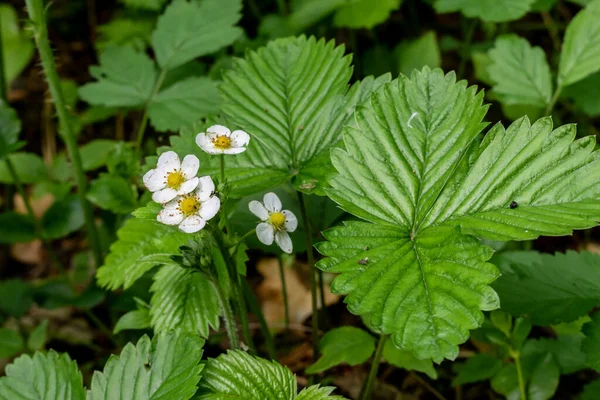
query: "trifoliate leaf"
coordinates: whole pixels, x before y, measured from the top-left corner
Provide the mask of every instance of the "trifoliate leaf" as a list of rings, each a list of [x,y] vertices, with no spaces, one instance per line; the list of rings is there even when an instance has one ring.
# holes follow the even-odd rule
[[[241,0],[203,0],[202,2],[182,0],[175,0],[167,8],[165,12],[158,20],[156,29],[152,35],[152,44],[158,63],[162,68],[171,69],[176,67],[203,55],[209,54],[231,44],[242,34],[242,30],[234,25],[241,19]]]
[[[472,18],[479,18],[487,22],[503,22],[517,20],[524,16],[531,8],[535,0],[435,0],[434,7],[438,13],[444,13],[460,11],[466,16]]]
[[[566,87],[563,91],[563,95],[573,100],[575,107],[591,117],[596,117],[600,116],[600,72],[597,72],[589,76],[584,79]]]
[[[39,155],[31,153],[17,152],[9,155],[8,157],[12,162],[21,183],[25,184],[41,182],[49,178],[48,169]],[[15,183],[12,175],[5,162],[0,162],[0,183]]]
[[[117,214],[128,214],[135,209],[137,201],[137,194],[130,182],[120,177],[107,174],[101,174],[99,178],[93,181],[90,186],[87,197],[92,203],[103,209],[105,209]]]
[[[31,60],[34,53],[34,47],[33,42],[29,36],[20,28],[17,14],[14,8],[9,4],[0,4],[0,33],[2,45],[1,47],[4,71],[4,78],[6,82],[10,82],[19,75]]]
[[[319,373],[338,365],[346,363],[352,366],[364,363],[369,359],[375,350],[375,340],[373,336],[359,328],[348,326],[332,329],[325,334],[319,342],[319,348],[321,356],[317,361],[306,369],[306,373],[311,374]]]
[[[483,354],[478,354],[470,358],[464,363],[457,366],[458,374],[452,381],[452,386],[458,386],[470,383],[485,381],[493,377],[502,367],[502,360],[492,355],[481,353]]]
[[[17,144],[19,134],[21,130],[21,121],[19,120],[15,110],[10,107],[0,98],[0,160],[11,152]]]
[[[498,307],[499,299],[489,284],[499,276],[498,270],[487,262],[493,249],[482,245],[471,234],[494,240],[531,239],[542,235],[563,235],[575,230],[595,226],[600,218],[598,167],[593,138],[584,138],[574,142],[574,126],[565,126],[553,131],[548,117],[531,125],[526,118],[514,123],[507,130],[497,124],[480,143],[476,139],[484,125],[480,123],[487,110],[482,104],[482,95],[462,82],[456,83],[454,74],[426,68],[408,78],[403,76],[381,87],[372,95],[369,103],[356,111],[353,125],[345,127],[345,149],[331,150],[332,162],[339,174],[330,180],[332,187],[326,190],[328,196],[349,212],[370,222],[354,222],[324,233],[329,242],[317,247],[327,258],[317,264],[322,270],[340,274],[332,284],[334,293],[346,294],[349,311],[365,317],[376,331],[391,335],[395,346],[414,353],[417,358],[432,358],[436,361],[457,356],[458,345],[468,338],[468,330],[478,327],[484,319],[480,310],[492,310]]]
[[[400,7],[402,0],[382,0],[378,1],[375,7],[371,0],[355,0],[348,2],[336,10],[333,21],[334,26],[356,29],[364,28],[369,29],[387,20],[392,11]]]
[[[493,83],[493,92],[503,104],[516,105],[530,104],[543,108],[549,104],[552,96],[552,79],[544,51],[539,47],[532,47],[527,40],[516,35],[505,35],[498,38],[495,43],[495,47],[489,51],[491,63],[486,69]]]
[[[176,131],[183,127],[187,128],[192,127],[194,123],[210,114],[218,112],[218,108],[220,100],[216,82],[206,78],[189,78],[176,83],[158,93],[152,100],[149,106],[148,111],[152,125],[159,131]]]
[[[208,338],[210,328],[218,331],[221,312],[216,291],[210,281],[203,275],[186,270],[176,265],[163,266],[154,277],[154,282],[151,289],[153,293],[150,312],[151,324],[156,332],[173,330],[198,334],[203,337]]]
[[[63,400],[86,400],[85,390],[83,386],[82,377],[75,362],[71,360],[67,353],[60,355],[51,349],[47,354],[36,352],[33,356],[27,355],[22,355],[11,364],[6,367],[6,376],[0,379],[0,400],[35,400],[40,399]]]
[[[564,322],[570,322],[585,314],[595,306],[600,304],[600,256],[587,252],[578,253],[570,251],[565,254],[557,253],[553,256],[534,252],[505,252],[494,258],[494,262],[500,269],[502,276],[492,285],[500,297],[503,310],[510,312],[514,316],[528,315],[534,324],[542,326]]]
[[[144,105],[151,97],[157,77],[155,64],[147,55],[130,47],[109,47],[101,53],[99,57],[100,65],[91,67],[89,72],[97,81],[83,85],[79,90],[80,98],[93,105],[101,105],[111,107],[134,107]]]
[[[247,151],[227,162],[227,175],[233,187],[244,183],[246,176],[255,177],[253,191],[241,191],[245,195],[270,188],[295,175],[302,175],[302,180],[294,180],[296,188],[314,181],[313,191],[317,192],[325,183],[322,177],[324,168],[317,168],[321,172],[314,177],[306,173],[305,168],[323,152],[328,153],[331,146],[340,141],[341,126],[352,120],[354,108],[368,97],[371,92],[389,79],[388,74],[377,79],[369,78],[348,88],[348,82],[352,74],[349,57],[345,56],[343,47],[334,47],[334,42],[317,41],[313,38],[302,37],[279,39],[237,61],[233,70],[225,73],[221,89],[223,100],[222,110],[229,116],[229,120],[249,133],[252,138]],[[256,178],[264,174],[265,178],[260,181]],[[278,180],[271,175],[278,172]]]
[[[386,341],[383,352],[384,359],[390,364],[396,367],[411,371],[413,370],[425,373],[432,379],[437,379],[438,375],[433,365],[432,360],[428,359],[418,359],[410,352],[396,348],[391,341]]]
[[[254,357],[244,352],[237,350],[231,350],[215,359],[209,359],[203,372],[202,378],[199,384],[198,400],[310,400],[344,399],[338,396],[328,396],[333,388],[312,386],[304,390],[297,396],[296,380],[291,371],[276,362]]]
[[[600,314],[596,313],[592,316],[592,320],[583,326],[582,333],[586,336],[582,343],[582,349],[586,356],[586,361],[588,366],[600,372]]]
[[[398,71],[409,76],[415,69],[419,70],[426,66],[433,68],[441,67],[441,55],[435,32],[431,31],[426,33],[416,40],[402,42],[395,48],[395,55],[398,62]]]
[[[131,311],[121,316],[115,325],[113,333],[116,334],[124,330],[130,330],[143,329],[150,328],[151,325],[150,320],[149,311],[147,308],[143,308],[143,309]]]
[[[167,256],[159,260],[153,255],[179,255],[179,246],[186,244],[190,236],[172,227],[157,223],[156,220],[133,218],[126,221],[117,233],[118,240],[111,245],[109,254],[106,258],[103,266],[99,268],[96,275],[99,285],[105,288],[113,290],[120,287],[128,288],[145,273],[157,265],[164,264],[169,264]]]
[[[196,385],[199,380],[203,365],[199,364],[201,358],[204,341],[196,335],[184,335],[171,332],[156,335],[151,342],[147,336],[143,336],[138,342],[136,346],[130,343],[126,345],[119,356],[111,356],[105,366],[103,372],[96,371],[93,376],[91,387],[87,394],[87,400],[122,399],[166,400],[179,399],[183,400],[190,399],[196,391]]]
[[[560,57],[559,71],[558,76],[558,85],[562,87],[572,84],[583,79],[591,74],[600,70],[600,24],[597,23],[600,18],[600,0],[594,0],[575,16],[568,26],[565,35],[563,46]]]

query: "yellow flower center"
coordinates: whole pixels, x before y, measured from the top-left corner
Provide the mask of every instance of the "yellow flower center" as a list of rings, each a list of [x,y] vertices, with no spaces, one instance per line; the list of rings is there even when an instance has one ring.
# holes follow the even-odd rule
[[[269,217],[269,221],[274,228],[278,230],[282,230],[285,224],[286,218],[284,214],[280,212],[274,212],[276,213],[271,213]]]
[[[172,172],[167,174],[167,186],[170,188],[178,190],[177,189],[184,183],[185,179],[185,178],[181,170],[175,170]]]
[[[189,195],[184,197],[178,202],[180,210],[186,217],[197,213],[200,209],[201,203],[195,195]]]
[[[223,135],[218,135],[217,137],[212,139],[211,141],[216,148],[221,150],[225,150],[230,148],[231,146],[231,138],[228,137]]]

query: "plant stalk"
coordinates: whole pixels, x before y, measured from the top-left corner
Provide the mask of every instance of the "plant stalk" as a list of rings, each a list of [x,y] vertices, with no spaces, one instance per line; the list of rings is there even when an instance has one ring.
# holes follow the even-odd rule
[[[515,362],[515,364],[517,372],[519,387],[520,392],[521,396],[521,400],[526,400],[526,394],[525,385],[523,377],[522,369],[520,361],[520,354],[517,352],[510,352],[513,354],[511,354]]]
[[[553,109],[557,102],[562,90],[562,86],[558,85],[557,88],[554,93],[546,110],[545,111],[545,115],[551,115]]]
[[[370,371],[366,382],[361,391],[360,400],[367,400],[371,399],[371,395],[373,390],[377,375],[379,365],[382,356],[385,343],[389,335],[380,335],[375,355],[372,362]]]
[[[221,306],[223,316],[227,332],[231,345],[232,349],[240,349],[240,345],[238,336],[236,323],[231,306],[227,297],[223,292],[218,282],[211,281],[218,295],[219,302]]]
[[[459,66],[457,71],[457,75],[459,78],[463,78],[466,67],[467,61],[469,55],[474,34],[477,23],[477,19],[473,19],[468,26],[466,32],[465,37],[461,51],[461,58]]]
[[[72,161],[78,189],[77,193],[83,210],[89,241],[91,245],[97,268],[102,264],[103,254],[90,203],[86,200],[87,184],[86,176],[84,172],[75,134],[73,130],[65,104],[55,63],[48,36],[47,28],[42,0],[26,0],[27,10],[33,27],[34,37],[40,56],[43,69],[46,76],[49,88],[53,98],[64,140],[70,157]]]
[[[267,347],[267,351],[271,359],[276,360],[277,358],[277,354],[273,338],[270,330],[257,300],[248,284],[246,280],[242,280],[242,289],[246,298],[247,303],[248,303],[253,314],[255,314],[258,319],[261,331],[264,337],[265,343]]]
[[[149,117],[148,108],[152,100],[157,94],[163,82],[167,72],[167,68],[163,68],[156,82],[151,95],[146,104],[144,108],[143,116],[138,129],[135,146],[136,150],[140,150],[145,133]]]
[[[288,330],[290,321],[289,316],[289,305],[287,291],[283,259],[280,255],[278,258],[279,270],[282,287],[282,292],[284,304],[284,313],[285,329]]]
[[[310,273],[311,291],[312,319],[312,334],[313,358],[316,362],[319,353],[318,348],[319,339],[318,324],[318,313],[319,313],[317,301],[317,284],[312,239],[310,231],[310,227],[303,193],[297,191],[301,211],[301,215],[303,223],[306,244],[306,248]]]

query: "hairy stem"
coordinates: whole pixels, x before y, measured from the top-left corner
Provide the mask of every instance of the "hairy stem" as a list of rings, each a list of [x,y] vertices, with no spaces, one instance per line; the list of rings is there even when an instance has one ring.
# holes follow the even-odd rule
[[[289,307],[287,291],[285,275],[284,266],[284,262],[281,256],[278,258],[279,270],[282,287],[282,292],[284,304],[284,309],[285,327],[287,331],[289,328]]]
[[[62,137],[66,144],[68,152],[72,162],[78,189],[77,193],[82,207],[89,241],[91,245],[96,265],[101,266],[103,257],[101,246],[90,203],[86,200],[87,184],[86,176],[84,172],[75,134],[73,130],[65,104],[60,82],[49,41],[42,0],[26,0],[27,8],[33,29],[35,42],[39,52],[43,69],[47,79],[48,85],[54,101],[62,133]]]
[[[304,199],[304,194],[300,192],[297,192],[301,211],[301,216],[303,223],[306,244],[306,248],[310,273],[311,291],[312,319],[312,335],[313,357],[315,361],[318,359],[318,344],[319,340],[318,323],[317,285],[315,266],[312,240],[307,212]]]
[[[519,387],[520,392],[521,396],[521,400],[526,400],[526,393],[525,386],[520,359],[520,353],[518,352],[511,352],[512,354],[511,355],[514,359],[517,372]]]
[[[379,365],[382,356],[385,343],[389,335],[380,335],[376,351],[371,366],[370,372],[361,392],[360,400],[367,400],[371,399],[371,396],[376,379]]]
[[[218,282],[212,281],[213,286],[218,294],[218,299],[221,307],[224,320],[229,340],[233,349],[240,349],[240,345],[238,336],[236,323],[231,306],[227,297],[223,292],[221,287]]]
[[[136,142],[135,146],[136,150],[140,150],[145,133],[149,117],[148,110],[149,105],[152,100],[157,94],[163,82],[167,72],[167,68],[163,68],[154,86],[153,91],[144,108],[142,119],[139,126],[136,138]]]
[[[264,338],[268,353],[270,358],[276,360],[277,356],[274,340],[267,324],[263,313],[257,300],[248,284],[246,280],[242,280],[242,289],[246,298],[247,303],[248,303],[253,314],[255,314],[259,321],[260,328]]]

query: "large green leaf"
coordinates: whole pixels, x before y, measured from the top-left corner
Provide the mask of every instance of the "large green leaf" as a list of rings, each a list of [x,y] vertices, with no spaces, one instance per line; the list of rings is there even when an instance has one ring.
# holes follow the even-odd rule
[[[371,0],[354,0],[348,2],[337,10],[333,22],[336,27],[344,27],[356,29],[365,28],[370,29],[379,24],[387,20],[391,12],[399,8],[401,4],[402,0],[382,0],[378,1],[375,7]]]
[[[153,293],[150,312],[151,324],[156,332],[173,330],[198,334],[203,337],[208,337],[210,328],[218,330],[221,311],[216,292],[211,282],[200,274],[189,271],[175,265],[164,266],[154,277],[154,282],[151,289]]]
[[[370,358],[375,349],[375,341],[374,337],[362,329],[350,326],[346,326],[333,329],[326,333],[319,342],[319,348],[321,356],[317,361],[306,369],[307,373],[312,374],[321,372],[343,363],[347,363],[352,366],[364,363]]]
[[[586,336],[582,343],[582,349],[586,356],[586,361],[588,366],[600,372],[600,314],[597,313],[592,316],[592,320],[584,325],[582,329],[583,334]]]
[[[406,75],[410,75],[415,68],[419,70],[426,66],[433,68],[441,67],[441,55],[437,38],[435,32],[431,31],[424,34],[420,37],[414,40],[401,42],[395,49],[395,54],[398,64],[398,71]]]
[[[470,358],[463,364],[456,364],[458,373],[452,382],[452,386],[457,386],[476,382],[485,381],[491,378],[499,371],[502,366],[502,360],[493,355],[482,353],[483,354],[478,354]]]
[[[82,377],[75,362],[66,353],[61,355],[51,350],[46,354],[37,352],[32,357],[28,355],[22,355],[11,364],[6,367],[6,376],[0,379],[0,400],[85,400],[85,390],[83,386]]]
[[[0,4],[0,32],[2,47],[0,51],[2,51],[2,57],[4,64],[4,78],[6,82],[9,82],[19,75],[31,60],[34,53],[34,47],[33,42],[19,26],[19,20],[15,9],[9,4]]]
[[[426,68],[408,78],[404,76],[379,88],[371,97],[370,102],[356,111],[353,126],[346,126],[344,139],[346,150],[332,149],[332,161],[339,174],[332,179],[327,194],[345,210],[369,222],[355,222],[324,232],[328,241],[317,247],[327,257],[317,265],[323,270],[340,274],[331,285],[334,292],[347,295],[348,310],[366,318],[375,330],[391,335],[395,346],[412,352],[419,358],[432,358],[436,361],[457,356],[459,344],[468,338],[468,330],[478,327],[483,319],[481,310],[493,310],[500,304],[497,295],[489,285],[499,274],[497,268],[487,262],[493,251],[468,234],[499,240],[530,239],[543,235],[562,235],[593,226],[600,220],[600,182],[593,137],[573,141],[576,131],[572,125],[553,130],[550,118],[543,119],[531,126],[526,118],[517,121],[506,130],[499,124],[489,131],[480,144],[476,139],[484,126],[481,122],[487,108],[481,104],[483,95],[461,81],[456,84],[454,74]]]
[[[410,352],[398,349],[391,341],[386,341],[383,352],[384,359],[390,364],[396,367],[411,371],[413,370],[425,373],[432,379],[437,379],[438,375],[434,367],[431,359],[418,359]]]
[[[96,371],[93,376],[91,387],[87,394],[87,400],[105,400],[109,399],[136,400],[166,400],[179,399],[183,400],[191,398],[197,390],[196,385],[199,380],[203,365],[199,364],[201,358],[204,341],[195,335],[177,335],[172,332],[155,336],[151,342],[147,336],[143,336],[138,342],[136,346],[130,343],[125,346],[119,356],[111,356],[105,366],[103,372]]]
[[[566,87],[562,92],[565,97],[571,98],[574,102],[576,108],[582,111],[591,117],[596,117],[600,116],[600,72],[596,72],[586,78]]]
[[[516,35],[500,36],[495,42],[495,46],[489,53],[491,64],[487,67],[487,71],[494,84],[492,90],[502,103],[509,105],[533,105],[543,108],[549,104],[552,96],[552,79],[544,51],[539,47],[532,47],[527,40]]]
[[[566,31],[563,47],[560,58],[558,81],[558,85],[563,87],[576,82],[599,70],[600,70],[600,24],[597,23],[600,18],[600,0],[594,0],[583,10],[578,13],[569,24]]]
[[[438,13],[443,13],[460,11],[466,16],[472,18],[479,18],[487,22],[504,22],[519,19],[525,15],[530,9],[535,0],[435,0],[434,7]]]
[[[235,350],[221,355],[215,359],[209,359],[199,385],[199,395],[198,400],[284,400],[303,399],[307,400],[328,399],[342,399],[337,396],[328,396],[332,388],[321,388],[312,385],[297,397],[296,379],[290,370],[274,361],[270,361],[252,356],[244,352]]]
[[[197,1],[175,0],[158,20],[156,29],[152,35],[152,44],[159,65],[163,68],[172,69],[200,56],[212,53],[233,43],[242,33],[241,29],[234,26],[240,20],[241,0],[207,0]]]
[[[40,156],[33,153],[17,152],[9,155],[8,157],[12,162],[21,183],[35,183],[46,180],[49,177],[47,168]],[[0,183],[15,183],[12,175],[6,164],[3,160],[0,160]]]
[[[492,285],[500,297],[503,310],[510,312],[513,316],[527,315],[534,324],[542,326],[564,322],[571,322],[584,315],[595,306],[600,304],[600,256],[586,252],[578,253],[570,251],[565,254],[557,253],[554,256],[535,252],[506,252],[494,258],[494,262],[499,266],[502,276]]]
[[[109,254],[106,258],[104,264],[97,272],[97,279],[100,286],[113,290],[121,287],[128,288],[145,273],[157,265],[173,263],[168,257],[159,257],[165,255],[172,255],[179,254],[179,246],[189,241],[189,236],[180,231],[159,223],[154,220],[146,219],[130,218],[117,233],[118,240],[111,245]]]
[[[294,176],[303,176],[295,181],[296,188],[312,183],[310,190],[318,191],[319,186],[325,184],[322,176],[324,168],[313,168],[313,174],[306,171],[316,159],[341,139],[340,134],[341,126],[351,120],[355,106],[363,101],[376,88],[389,79],[387,75],[377,79],[369,78],[348,88],[348,82],[352,74],[349,56],[344,56],[344,47],[334,47],[334,43],[303,37],[279,39],[256,51],[248,53],[245,59],[236,61],[233,70],[225,73],[221,88],[223,100],[222,110],[229,116],[229,120],[249,133],[252,139],[246,153],[228,159],[228,176],[234,185],[245,180],[247,176],[264,176],[263,180],[255,180],[254,191],[241,194],[247,194],[266,189]],[[275,171],[279,180],[272,176]]]

